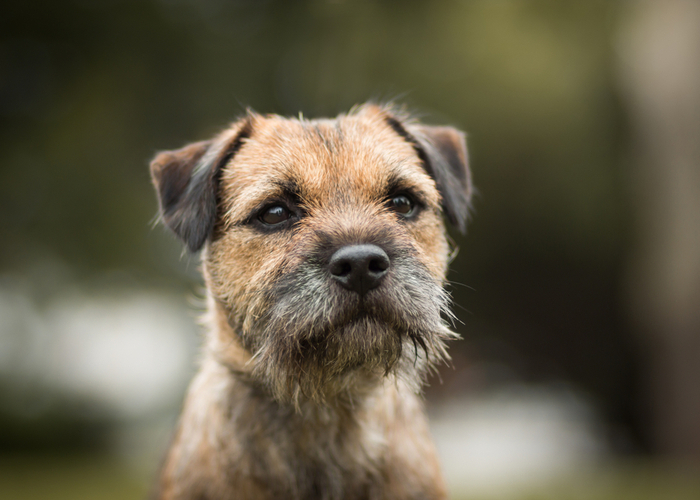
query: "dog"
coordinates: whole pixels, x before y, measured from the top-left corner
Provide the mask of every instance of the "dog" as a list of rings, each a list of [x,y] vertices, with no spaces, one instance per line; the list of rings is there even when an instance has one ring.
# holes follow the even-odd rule
[[[179,424],[160,474],[156,496],[160,500],[281,499],[444,499],[447,494],[421,399],[421,389],[430,370],[448,358],[445,342],[458,336],[448,328],[449,298],[443,287],[451,251],[442,215],[464,233],[470,209],[471,182],[464,134],[454,128],[423,125],[394,106],[365,103],[334,119],[287,118],[249,112],[213,139],[156,155],[150,166],[163,221],[193,253],[202,250],[202,268],[207,296],[206,336],[201,365],[187,393]]]

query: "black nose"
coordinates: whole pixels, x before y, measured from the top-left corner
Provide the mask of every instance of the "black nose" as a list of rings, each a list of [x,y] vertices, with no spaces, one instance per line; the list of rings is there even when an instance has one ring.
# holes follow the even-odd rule
[[[367,244],[345,246],[339,249],[332,255],[329,264],[329,270],[333,278],[346,289],[356,292],[361,295],[378,286],[390,266],[390,260],[385,251],[376,245]]]

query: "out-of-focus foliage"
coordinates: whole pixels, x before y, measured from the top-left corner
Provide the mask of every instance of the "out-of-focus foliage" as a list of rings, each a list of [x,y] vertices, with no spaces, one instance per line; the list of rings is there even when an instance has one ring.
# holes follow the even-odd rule
[[[155,152],[209,136],[250,106],[261,112],[331,116],[367,99],[398,99],[428,122],[453,124],[467,131],[474,179],[479,192],[468,236],[453,235],[461,250],[449,276],[462,323],[456,326],[468,341],[453,346],[456,365],[473,369],[445,373],[443,391],[477,388],[510,379],[572,382],[585,391],[611,423],[633,430],[639,425],[639,401],[635,399],[635,354],[627,338],[619,288],[627,242],[628,205],[624,183],[625,122],[612,78],[614,32],[618,18],[618,3],[600,0],[581,2],[540,1],[424,2],[411,0],[376,2],[326,1],[194,0],[4,2],[0,34],[0,272],[30,274],[38,262],[62,261],[79,280],[118,269],[145,283],[192,285],[197,261],[183,259],[179,243],[162,228],[151,229],[157,209],[146,166]]]

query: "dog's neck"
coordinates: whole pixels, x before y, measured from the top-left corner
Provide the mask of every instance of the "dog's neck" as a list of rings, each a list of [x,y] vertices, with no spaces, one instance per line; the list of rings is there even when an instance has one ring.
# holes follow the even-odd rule
[[[370,498],[365,490],[382,479],[380,469],[385,460],[388,433],[387,422],[396,422],[396,414],[403,415],[410,413],[404,405],[418,405],[415,398],[402,398],[398,387],[390,384],[377,387],[374,393],[351,405],[322,405],[310,400],[302,401],[299,406],[279,403],[253,385],[243,382],[239,375],[211,357],[206,357],[190,389],[184,416],[185,424],[181,424],[182,439],[191,444],[176,458],[175,467],[198,459],[190,456],[208,450],[213,446],[217,451],[217,461],[213,462],[215,480],[246,485],[250,477],[265,478],[271,491],[286,492],[292,498],[319,498],[317,488],[335,490],[328,498]],[[249,447],[241,448],[236,437],[247,432]]]

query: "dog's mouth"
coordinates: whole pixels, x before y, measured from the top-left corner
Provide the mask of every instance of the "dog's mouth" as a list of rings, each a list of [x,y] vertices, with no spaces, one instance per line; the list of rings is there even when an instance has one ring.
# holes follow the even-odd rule
[[[400,313],[394,310],[394,307],[390,304],[383,303],[382,301],[363,298],[337,311],[335,317],[329,320],[325,328],[329,332],[336,330],[341,330],[346,327],[361,324],[373,323],[379,325],[383,325],[392,330],[392,318],[396,318]]]

